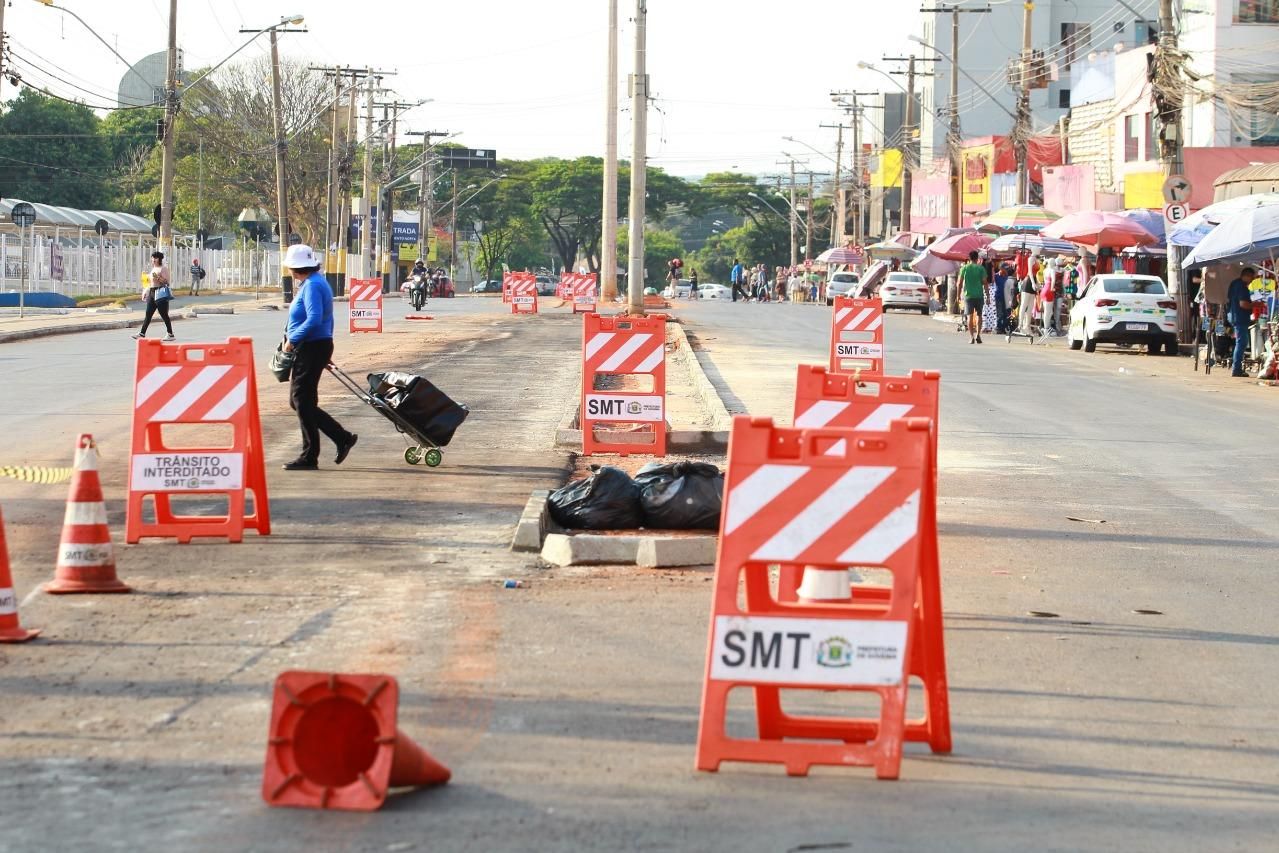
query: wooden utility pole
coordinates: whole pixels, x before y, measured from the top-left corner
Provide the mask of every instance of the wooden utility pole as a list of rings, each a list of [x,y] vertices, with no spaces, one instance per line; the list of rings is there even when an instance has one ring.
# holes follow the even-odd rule
[[[617,248],[618,226],[617,200],[618,190],[618,60],[618,0],[608,0],[609,12],[606,82],[605,151],[603,181],[600,285],[602,302],[613,302],[617,296]]]
[[[813,209],[814,205],[814,172],[807,172],[808,182],[807,207],[806,211],[805,256],[805,261],[812,261],[813,257],[813,241],[814,219]]]
[[[432,137],[445,137],[450,134],[446,131],[426,131],[424,132],[411,132],[407,135],[422,137],[422,161],[419,173],[419,224],[418,257],[425,262],[429,260],[429,240],[434,224],[432,163],[430,153]]]
[[[1155,56],[1153,95],[1159,123],[1160,158],[1165,176],[1181,175],[1184,169],[1183,154],[1182,107],[1185,91],[1182,73],[1184,58],[1179,49],[1175,22],[1171,0],[1159,0],[1159,38]],[[1184,343],[1194,341],[1190,301],[1193,297],[1184,285],[1182,271],[1182,248],[1169,242],[1167,256],[1167,288],[1178,303],[1179,340]]]
[[[177,96],[177,0],[170,0],[164,113],[162,129],[163,133],[160,218],[158,232],[159,246],[162,252],[172,244],[173,188],[175,171]]]
[[[931,74],[916,74],[916,62],[936,61],[936,58],[920,58],[913,55],[906,57],[885,57],[890,61],[906,61],[908,65],[906,72],[892,71],[893,74],[905,74],[907,78],[905,116],[901,134],[902,138],[898,147],[902,162],[902,196],[899,232],[909,232],[911,228],[913,169],[919,165],[915,105],[915,82],[917,77],[931,77]]]
[[[940,4],[939,6],[920,8],[921,12],[948,13],[952,16],[951,49],[950,90],[948,106],[949,122],[947,137],[947,149],[949,165],[949,223],[951,227],[959,227],[962,223],[962,213],[960,163],[960,153],[962,137],[958,104],[959,55],[960,45],[960,13],[990,13],[992,7],[968,8],[953,4]]]
[[[646,68],[646,0],[636,0],[634,62],[634,69],[631,79],[632,146],[629,215],[628,314],[644,315],[643,293],[645,285],[645,215],[647,158],[646,149],[648,90],[649,83]]]
[[[1026,0],[1024,4],[1022,48],[1018,76],[1018,95],[1013,143],[1017,169],[1016,191],[1018,203],[1024,204],[1029,202],[1029,139],[1031,130],[1030,90],[1033,59],[1032,50],[1032,20],[1034,5],[1033,0]]]
[[[837,129],[837,146],[836,151],[833,194],[834,201],[830,237],[830,247],[842,246],[844,237],[846,202],[842,185],[843,132],[847,127],[841,123],[835,125],[821,124],[820,127]]]

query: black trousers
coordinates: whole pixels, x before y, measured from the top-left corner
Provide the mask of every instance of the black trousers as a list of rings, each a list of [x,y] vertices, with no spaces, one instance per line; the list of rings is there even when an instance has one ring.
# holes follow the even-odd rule
[[[145,336],[154,315],[158,312],[166,328],[169,335],[173,335],[173,331],[169,314],[169,300],[159,300],[151,299],[146,302],[144,320],[140,329],[140,334]]]
[[[298,458],[313,463],[318,461],[320,449],[320,431],[338,446],[350,439],[350,434],[332,417],[318,406],[318,383],[333,353],[334,345],[332,339],[305,342],[295,347],[296,357],[291,377],[290,404],[298,416],[303,438],[302,452]]]

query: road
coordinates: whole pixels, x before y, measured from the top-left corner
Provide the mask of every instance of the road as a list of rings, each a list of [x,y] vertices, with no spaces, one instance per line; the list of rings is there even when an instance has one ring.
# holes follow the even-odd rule
[[[549,441],[572,391],[578,323],[562,315],[512,319],[491,301],[432,302],[441,324],[423,332],[395,323],[384,340],[339,340],[339,352],[360,368],[392,362],[424,370],[475,410],[438,472],[397,466],[397,439],[356,403],[329,392],[325,401],[362,436],[348,465],[304,482],[271,473],[278,534],[239,546],[150,543],[121,550],[122,573],[141,593],[116,599],[30,600],[22,621],[46,629],[47,641],[0,650],[0,780],[1,846],[23,851],[53,847],[293,850],[305,846],[357,850],[1269,850],[1279,829],[1279,737],[1275,725],[1274,544],[1264,509],[1277,477],[1264,443],[1275,414],[1273,391],[1194,375],[1187,360],[989,342],[977,348],[934,319],[892,314],[887,322],[890,369],[939,368],[943,375],[939,511],[955,752],[947,757],[908,747],[900,782],[876,782],[866,770],[825,769],[798,780],[773,767],[728,765],[716,775],[693,771],[693,748],[704,659],[710,572],[607,568],[547,570],[501,549],[529,490],[558,482],[568,460]],[[377,816],[265,809],[258,798],[271,679],[288,667],[389,672],[402,680],[401,727],[454,770],[449,787],[395,797]],[[87,427],[103,431],[105,469],[122,471],[131,349],[124,333],[98,333],[0,347],[7,394],[0,425],[25,464],[66,464],[72,436]],[[824,361],[829,313],[817,306],[710,304],[677,308],[730,409],[787,419],[795,364]],[[50,574],[63,491],[0,481],[21,591]],[[281,463],[297,445],[278,386],[263,384],[269,462]],[[264,349],[280,328],[277,315],[191,320],[212,337],[249,328]],[[122,473],[106,476],[112,528],[119,531]],[[525,589],[501,590],[501,577],[524,578]]]

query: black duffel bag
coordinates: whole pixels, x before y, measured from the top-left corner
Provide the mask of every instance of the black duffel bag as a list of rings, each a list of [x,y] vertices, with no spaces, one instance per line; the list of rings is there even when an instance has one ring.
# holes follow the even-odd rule
[[[469,415],[467,407],[454,401],[424,377],[398,372],[368,373],[370,394],[382,400],[402,418],[433,443],[442,447],[448,445],[457,429]]]

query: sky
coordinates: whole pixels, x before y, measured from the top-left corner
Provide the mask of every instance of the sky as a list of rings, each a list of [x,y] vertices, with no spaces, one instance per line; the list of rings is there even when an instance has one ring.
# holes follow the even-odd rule
[[[400,117],[401,130],[450,130],[462,145],[495,150],[500,158],[569,157],[604,154],[607,0],[444,0],[178,0],[178,40],[188,69],[215,65],[248,39],[237,30],[270,26],[286,16],[305,14],[307,33],[281,35],[281,55],[320,65],[370,66],[398,72],[385,79],[400,101],[434,100]],[[817,172],[832,170],[836,131],[818,127],[841,119],[828,94],[834,89],[880,90],[893,85],[875,72],[857,69],[857,63],[908,51],[907,35],[918,30],[918,4],[912,0],[788,0],[784,3],[713,0],[648,0],[648,71],[651,83],[648,143],[649,162],[681,177],[733,170],[756,175],[781,173],[789,155]],[[48,90],[92,104],[113,105],[124,65],[78,21],[35,0],[11,0],[3,21],[14,51],[44,68]],[[123,56],[133,61],[166,47],[168,0],[55,0],[78,15]],[[626,76],[633,64],[635,0],[619,0],[619,152],[629,160],[631,127]],[[248,60],[269,53],[266,36],[238,55]],[[13,98],[16,89],[4,80],[0,97]],[[812,147],[783,140],[789,135]]]

